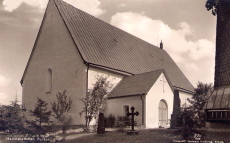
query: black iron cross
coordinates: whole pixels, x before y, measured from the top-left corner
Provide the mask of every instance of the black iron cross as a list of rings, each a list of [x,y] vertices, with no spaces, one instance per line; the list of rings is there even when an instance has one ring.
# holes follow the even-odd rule
[[[127,113],[127,116],[130,116],[131,114],[132,118],[132,131],[134,131],[134,118],[135,114],[137,116],[139,115],[139,112],[137,110],[136,113],[134,113],[135,108],[133,107],[131,107],[131,111],[133,111],[131,113]]]

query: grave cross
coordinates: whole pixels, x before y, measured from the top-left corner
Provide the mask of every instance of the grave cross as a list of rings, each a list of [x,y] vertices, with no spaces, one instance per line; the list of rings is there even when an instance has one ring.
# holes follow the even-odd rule
[[[131,124],[132,128],[132,131],[134,131],[134,118],[135,114],[137,116],[139,115],[139,112],[137,110],[136,113],[134,113],[135,108],[133,107],[131,107],[131,111],[133,111],[131,113],[127,113],[127,116],[130,116],[131,114],[132,118],[132,126]]]

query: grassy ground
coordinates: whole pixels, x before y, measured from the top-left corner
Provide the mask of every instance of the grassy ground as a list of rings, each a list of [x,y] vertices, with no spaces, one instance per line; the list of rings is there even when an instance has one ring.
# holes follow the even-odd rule
[[[184,139],[183,138],[181,133],[175,130],[169,129],[153,129],[151,130],[141,130],[138,135],[127,135],[126,132],[117,132],[113,131],[107,132],[103,135],[97,135],[96,133],[92,133],[68,134],[67,135],[66,143],[172,143],[178,141],[183,141]],[[211,142],[204,142],[207,143],[230,143],[230,131],[202,131],[202,136],[201,140],[204,141],[213,141]],[[0,135],[0,143],[16,143],[14,142],[5,140],[6,136],[2,135]],[[195,141],[194,136],[194,134],[190,133],[188,138],[186,139],[185,140]],[[216,141],[223,141],[221,142],[214,142]]]
[[[145,130],[143,130],[139,132],[139,135],[126,135],[126,132],[106,132],[106,134],[102,135],[92,134],[94,135],[84,136],[71,140],[67,140],[68,143],[75,143],[77,142],[82,143],[86,142],[103,143],[138,143],[155,142],[159,143],[164,142],[168,142],[172,141],[173,134],[172,136],[171,133],[172,132],[165,132],[165,130],[159,131],[161,132],[161,136],[159,136],[159,132],[157,131]],[[177,138],[176,136],[175,138]]]
[[[139,135],[131,135],[133,136],[128,135],[127,136],[125,132],[108,132],[107,131],[105,135],[96,135],[96,134],[85,136],[70,140],[65,141],[71,143],[86,143],[90,142],[97,143],[170,143],[178,141],[182,141],[184,140],[180,132],[176,132],[175,130],[165,129],[161,129],[163,130],[143,130],[139,132]],[[202,131],[202,141],[211,141],[215,143],[215,141],[224,141],[221,143],[229,143],[230,141],[230,132],[208,131]],[[186,140],[195,141],[194,136],[194,134],[189,134],[189,136]]]

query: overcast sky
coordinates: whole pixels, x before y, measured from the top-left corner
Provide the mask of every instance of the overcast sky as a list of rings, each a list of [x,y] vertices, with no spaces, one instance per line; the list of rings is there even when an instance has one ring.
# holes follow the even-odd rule
[[[205,5],[206,0],[65,0],[65,1],[82,10],[96,17],[130,33],[154,45],[158,46],[161,40],[163,40],[164,48],[171,56],[186,76],[195,87],[198,81],[208,83],[213,82],[214,78],[215,37],[216,17],[206,10]],[[21,99],[22,91],[20,81],[36,38],[44,13],[48,0],[0,0],[0,104],[8,104],[14,99],[17,91],[18,98]]]

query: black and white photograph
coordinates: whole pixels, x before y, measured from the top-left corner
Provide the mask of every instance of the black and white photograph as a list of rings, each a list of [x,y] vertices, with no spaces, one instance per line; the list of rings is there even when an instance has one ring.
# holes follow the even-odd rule
[[[80,143],[207,143],[230,143],[230,0],[0,0],[0,143],[47,143],[51,142]]]

